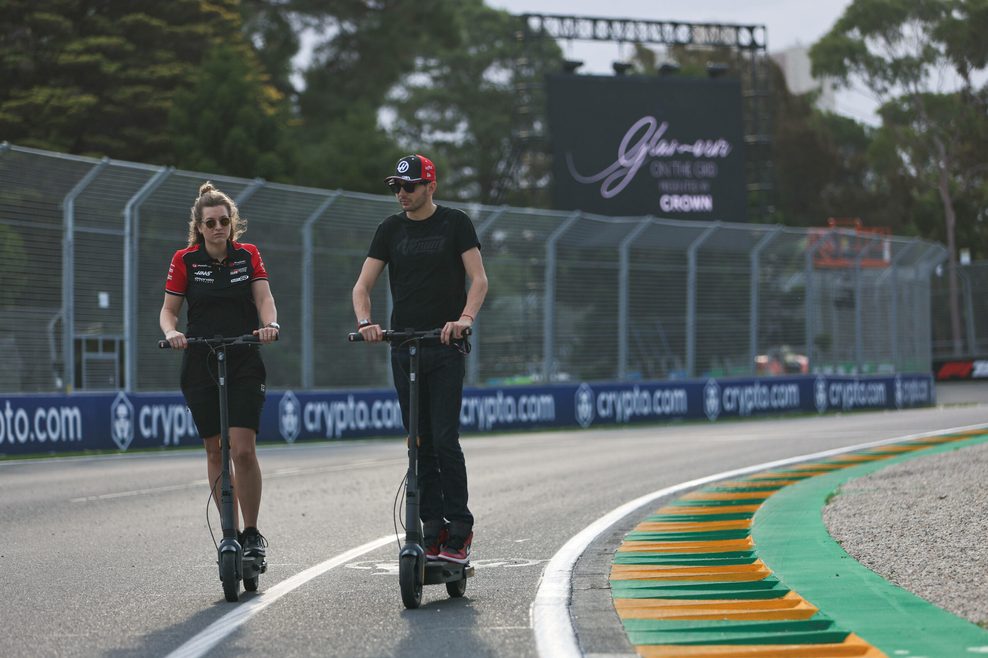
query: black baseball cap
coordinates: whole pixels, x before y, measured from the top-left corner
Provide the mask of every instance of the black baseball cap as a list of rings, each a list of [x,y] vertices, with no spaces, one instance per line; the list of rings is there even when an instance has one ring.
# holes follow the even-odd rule
[[[395,174],[386,178],[386,182],[397,180],[410,182],[431,181],[436,181],[436,170],[435,166],[431,160],[425,156],[416,154],[403,157],[397,163],[395,169]]]

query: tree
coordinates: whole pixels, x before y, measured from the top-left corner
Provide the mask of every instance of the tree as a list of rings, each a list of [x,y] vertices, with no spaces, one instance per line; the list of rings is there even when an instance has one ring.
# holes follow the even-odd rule
[[[382,178],[402,153],[382,124],[381,111],[389,89],[415,68],[417,58],[435,48],[445,48],[458,32],[448,30],[456,7],[455,0],[421,0],[413,7],[398,0],[343,0],[327,3],[310,0],[249,0],[254,14],[265,11],[288,12],[291,25],[307,27],[314,45],[311,57],[301,71],[302,84],[294,93],[294,118],[291,134],[292,149],[297,153],[296,183],[379,193],[384,190]],[[248,25],[258,23],[255,15]]]
[[[544,72],[561,69],[562,53],[553,41],[526,68],[518,61],[525,56],[524,45],[517,37],[522,27],[517,16],[485,6],[482,0],[463,0],[457,4],[457,14],[445,29],[451,33],[446,42],[421,52],[413,75],[406,76],[390,90],[388,105],[396,114],[389,132],[408,148],[421,149],[435,156],[441,172],[447,172],[441,184],[446,196],[462,200],[485,201],[491,198],[504,158],[510,157],[513,133],[523,130],[532,131],[535,123],[545,123],[544,108],[537,107],[526,117],[521,116],[516,107],[519,85],[542,86]],[[542,174],[536,169],[525,173],[536,179]],[[512,201],[532,200],[515,197]]]
[[[175,164],[186,169],[216,172],[237,176],[287,180],[288,166],[283,135],[287,115],[280,103],[281,99],[258,73],[259,67],[251,66],[250,59],[228,47],[219,46],[207,55],[192,86],[175,93],[169,121],[169,134],[174,135]]]
[[[969,174],[962,162],[967,130],[978,121],[970,99],[976,98],[972,85],[972,71],[985,67],[985,49],[982,36],[988,25],[987,0],[854,0],[831,30],[810,51],[815,76],[831,76],[844,86],[862,82],[880,101],[888,145],[915,184],[918,195],[934,189],[940,202],[948,251],[948,274],[952,336],[955,354],[962,350],[957,281],[957,198]]]
[[[0,88],[0,131],[6,139],[26,145],[78,154],[97,155],[162,164],[172,162],[172,139],[164,129],[174,93],[192,78],[206,51],[214,44],[242,40],[236,0],[217,0],[207,3],[196,0],[175,0],[159,3],[133,3],[120,0],[81,3],[68,0],[10,0],[0,4],[0,65],[5,83]]]

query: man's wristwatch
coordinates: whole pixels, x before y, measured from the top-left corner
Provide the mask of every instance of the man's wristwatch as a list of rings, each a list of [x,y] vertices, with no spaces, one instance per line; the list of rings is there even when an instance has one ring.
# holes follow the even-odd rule
[[[276,322],[270,322],[264,326],[266,327],[264,328],[273,328],[279,331],[280,333],[280,325]]]
[[[371,320],[366,318],[358,320],[358,329],[364,327],[369,326],[373,324]]]

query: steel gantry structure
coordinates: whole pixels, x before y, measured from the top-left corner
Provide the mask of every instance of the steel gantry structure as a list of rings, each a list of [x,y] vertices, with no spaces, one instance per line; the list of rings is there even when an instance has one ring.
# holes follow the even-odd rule
[[[547,181],[537,179],[533,172],[546,170],[531,166],[537,159],[547,162],[544,85],[538,74],[545,69],[539,64],[548,40],[574,40],[717,49],[727,50],[734,56],[742,87],[744,136],[746,147],[746,181],[749,204],[749,216],[757,221],[769,221],[774,205],[774,180],[771,157],[772,135],[772,81],[768,64],[766,28],[762,25],[721,24],[528,13],[521,15],[518,37],[521,43],[515,63],[515,101],[510,144],[502,158],[489,202],[503,204],[505,192],[527,186],[544,186]]]

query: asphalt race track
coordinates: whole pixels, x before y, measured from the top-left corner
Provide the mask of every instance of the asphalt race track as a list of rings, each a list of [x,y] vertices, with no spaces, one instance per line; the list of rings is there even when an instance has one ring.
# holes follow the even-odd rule
[[[5,656],[278,656],[538,656],[530,611],[545,566],[568,540],[593,522],[631,500],[686,481],[782,459],[918,433],[988,422],[988,406],[967,405],[920,410],[733,422],[666,425],[613,430],[505,434],[464,439],[476,525],[473,558],[476,572],[463,599],[450,600],[443,586],[425,587],[421,609],[407,612],[401,604],[396,573],[397,540],[383,539],[394,534],[393,504],[406,464],[401,441],[383,440],[261,448],[260,456],[265,479],[260,529],[269,539],[269,567],[256,594],[245,594],[233,605],[224,600],[206,520],[208,490],[203,453],[196,451],[0,462],[0,604]],[[587,608],[576,625],[596,653],[609,651],[608,636],[623,636],[614,613]],[[635,520],[633,513],[610,533],[626,531]],[[218,534],[218,514],[210,507],[210,521]]]

